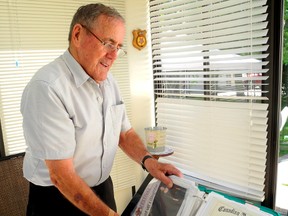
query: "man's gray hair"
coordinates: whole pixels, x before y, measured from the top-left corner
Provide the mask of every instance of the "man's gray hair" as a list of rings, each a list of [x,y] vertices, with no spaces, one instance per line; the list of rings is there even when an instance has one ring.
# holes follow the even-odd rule
[[[74,28],[75,24],[79,23],[83,25],[85,25],[89,28],[91,28],[91,27],[100,15],[104,15],[110,17],[121,20],[125,22],[124,18],[121,15],[116,9],[112,8],[100,3],[95,3],[97,4],[89,4],[79,7],[74,16],[71,23],[70,28],[68,39],[69,43],[71,41],[71,37],[73,28]]]

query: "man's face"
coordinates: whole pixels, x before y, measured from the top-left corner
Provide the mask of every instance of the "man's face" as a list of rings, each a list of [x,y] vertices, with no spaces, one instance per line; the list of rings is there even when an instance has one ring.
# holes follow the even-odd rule
[[[112,51],[108,49],[94,36],[83,26],[79,25],[77,28],[79,32],[78,31],[78,39],[76,47],[76,55],[77,56],[73,55],[89,76],[93,78],[98,83],[106,79],[109,70],[117,57],[117,50]],[[102,15],[98,19],[94,26],[89,29],[92,32],[102,41],[112,43],[116,47],[120,47],[122,46],[125,34],[125,28],[124,23],[120,20]]]

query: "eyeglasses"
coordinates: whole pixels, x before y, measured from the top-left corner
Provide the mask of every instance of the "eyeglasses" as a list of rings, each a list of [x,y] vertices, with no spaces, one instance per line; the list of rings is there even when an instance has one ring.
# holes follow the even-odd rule
[[[112,52],[116,50],[117,50],[117,55],[118,57],[122,57],[126,55],[127,54],[126,51],[125,51],[121,48],[116,46],[111,42],[105,42],[103,41],[92,32],[87,26],[80,24],[80,25],[93,35],[106,49],[108,52]]]

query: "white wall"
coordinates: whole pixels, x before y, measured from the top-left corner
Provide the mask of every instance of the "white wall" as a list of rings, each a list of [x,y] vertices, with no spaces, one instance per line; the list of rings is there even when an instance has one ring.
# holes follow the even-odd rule
[[[144,141],[144,127],[150,126],[154,126],[154,110],[153,77],[152,71],[151,46],[149,35],[148,5],[148,0],[126,0],[126,36],[128,47],[127,46],[129,69],[131,80],[132,115],[131,123],[135,129]],[[139,28],[147,31],[147,46],[140,51],[132,46],[133,36],[132,31]],[[115,195],[118,209],[118,213],[122,213],[132,197],[130,189],[116,192]],[[136,190],[138,190],[146,175],[140,166],[136,166],[137,179]]]

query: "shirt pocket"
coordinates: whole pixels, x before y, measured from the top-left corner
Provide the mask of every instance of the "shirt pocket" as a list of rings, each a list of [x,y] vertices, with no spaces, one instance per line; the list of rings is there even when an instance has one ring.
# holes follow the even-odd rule
[[[115,134],[118,138],[119,137],[122,125],[123,120],[124,122],[125,106],[123,102],[120,104],[119,104],[111,106],[110,111],[112,123],[113,130],[114,136]]]

